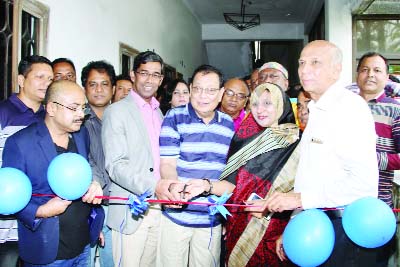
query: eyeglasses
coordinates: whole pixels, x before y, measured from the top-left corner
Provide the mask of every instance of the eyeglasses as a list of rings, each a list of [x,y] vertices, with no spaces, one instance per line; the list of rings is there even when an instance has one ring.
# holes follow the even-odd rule
[[[195,94],[201,94],[199,93],[204,92],[205,94],[212,95],[216,95],[218,91],[219,93],[220,88],[203,88],[195,86],[193,87],[192,88],[192,92]]]
[[[142,77],[146,79],[149,77],[150,77],[156,80],[161,80],[163,77],[163,75],[158,73],[150,73],[146,71],[140,71],[135,73],[139,74]]]
[[[87,105],[86,103],[84,106],[78,107],[75,108],[66,106],[58,102],[53,101],[52,103],[54,103],[63,107],[74,112],[82,111],[85,115],[88,114],[89,110],[88,106]]]
[[[264,74],[266,75],[261,74],[259,75],[258,80],[261,81],[265,81],[269,78],[270,80],[275,81],[279,78],[280,78],[280,76],[272,73],[268,74]]]
[[[235,96],[240,100],[244,100],[249,97],[248,96],[242,93],[236,93],[232,90],[230,89],[226,89],[225,92],[226,96],[231,97],[229,98],[233,98]]]

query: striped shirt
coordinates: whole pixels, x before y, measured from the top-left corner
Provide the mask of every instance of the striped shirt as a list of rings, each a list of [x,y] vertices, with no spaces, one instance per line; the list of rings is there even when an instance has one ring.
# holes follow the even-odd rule
[[[5,142],[9,136],[33,123],[44,119],[45,114],[45,110],[42,105],[36,113],[30,108],[25,105],[17,96],[17,94],[12,94],[9,98],[0,103],[0,165],[2,165],[2,154]],[[0,243],[3,243],[7,241],[18,241],[17,225],[17,221],[10,216],[0,216]]]
[[[191,179],[198,179],[207,178],[217,181],[225,165],[231,139],[234,133],[234,129],[232,120],[230,116],[219,111],[215,111],[215,117],[206,125],[202,119],[198,117],[191,104],[189,104],[170,110],[167,114],[162,125],[160,137],[160,154],[161,158],[176,158],[178,179],[182,181],[187,181]],[[199,226],[209,227],[211,222],[219,223],[215,218],[211,218],[207,212],[196,213],[189,211],[198,208],[189,206],[185,209],[168,209],[163,213],[172,220],[180,225]],[[207,201],[206,197],[200,197],[192,201]],[[189,216],[184,215],[184,213],[189,214]]]
[[[386,96],[383,91],[378,97],[368,102],[368,105],[372,112],[374,118],[377,137],[377,143],[376,148],[378,160],[379,172],[379,177],[378,198],[384,201],[391,207],[393,207],[392,192],[392,184],[394,176],[394,170],[400,170],[400,104],[395,100]]]

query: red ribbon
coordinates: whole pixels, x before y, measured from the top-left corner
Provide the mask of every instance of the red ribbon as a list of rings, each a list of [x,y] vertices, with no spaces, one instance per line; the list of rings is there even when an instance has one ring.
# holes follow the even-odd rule
[[[218,205],[216,203],[200,202],[195,202],[179,201],[163,200],[153,199],[149,199],[145,201],[149,203],[168,204],[172,205],[177,204],[186,205],[186,204],[211,206],[216,205]],[[126,201],[130,198],[123,197],[111,196],[95,196],[95,198],[102,199],[122,200]],[[239,207],[262,207],[260,206],[252,205],[238,204],[223,204],[224,206]],[[56,195],[52,194],[32,194],[32,196],[45,197],[56,197]]]

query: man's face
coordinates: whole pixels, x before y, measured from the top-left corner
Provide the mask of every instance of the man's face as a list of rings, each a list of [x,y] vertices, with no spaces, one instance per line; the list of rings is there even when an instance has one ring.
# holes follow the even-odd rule
[[[310,102],[311,98],[308,98],[303,91],[300,91],[297,100],[297,114],[300,125],[300,129],[303,131],[305,128],[307,124],[309,115],[308,104]]]
[[[368,57],[363,60],[360,65],[357,75],[357,84],[360,89],[361,94],[365,94],[372,95],[376,96],[382,92],[389,78],[386,65],[383,59],[379,56],[375,56],[371,57]]]
[[[258,83],[259,85],[265,83],[272,83],[277,85],[282,88],[283,91],[287,91],[288,87],[288,80],[286,79],[281,71],[274,69],[267,68],[259,72],[258,77]]]
[[[56,99],[52,102],[48,103],[49,107],[47,107],[48,116],[50,116],[54,123],[52,124],[59,130],[65,132],[74,132],[79,130],[83,122],[84,116],[84,112],[86,105],[86,99],[83,90],[76,84],[72,84],[66,85],[62,93],[58,95]]]
[[[91,106],[100,108],[109,105],[112,98],[114,92],[114,88],[112,85],[111,80],[109,76],[106,71],[99,72],[98,70],[92,69],[89,73],[85,87],[85,91],[88,101]]]
[[[43,63],[36,63],[31,65],[31,70],[25,77],[22,75],[18,75],[18,83],[25,96],[29,99],[35,102],[41,102],[43,101],[48,87],[53,79],[53,72],[51,66],[47,64]]]
[[[140,65],[136,72],[132,71],[130,73],[132,81],[134,81],[134,86],[135,90],[145,101],[149,102],[161,84],[163,78],[161,70],[161,64],[158,62],[149,62]]]
[[[254,90],[258,85],[258,78],[259,72],[258,70],[254,70],[251,75],[251,83],[250,90],[253,91],[254,91]]]
[[[306,46],[301,53],[299,61],[299,65],[298,72],[302,86],[310,94],[313,99],[318,100],[328,89],[328,88],[338,80],[341,69],[341,65],[338,63],[334,63],[333,58],[333,53],[332,48],[319,43],[312,43]]]
[[[201,118],[206,119],[213,118],[215,110],[222,98],[225,89],[219,87],[220,82],[219,77],[216,73],[210,73],[206,74],[202,73],[197,73],[194,78],[192,83],[190,86],[190,101],[197,115]]]
[[[221,110],[229,115],[233,118],[237,117],[242,109],[246,106],[246,104],[249,94],[248,90],[245,84],[241,81],[237,79],[231,79],[224,84],[225,92],[222,99],[221,106]]]
[[[114,96],[113,102],[116,102],[126,97],[133,88],[133,83],[129,80],[118,80],[116,83],[116,88]]]
[[[73,68],[69,63],[65,62],[59,62],[61,63],[56,63],[53,67],[54,79],[55,81],[62,80],[68,80],[74,82],[76,82],[76,74]]]

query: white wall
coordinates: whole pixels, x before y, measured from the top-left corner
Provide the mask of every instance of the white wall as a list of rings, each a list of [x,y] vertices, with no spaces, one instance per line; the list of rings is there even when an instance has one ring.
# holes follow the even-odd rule
[[[203,40],[283,40],[304,39],[304,25],[301,23],[276,23],[274,24],[262,24],[244,31],[240,31],[230,25],[226,24],[202,24],[202,36]]]
[[[353,75],[352,60],[352,16],[351,12],[354,7],[355,3],[361,1],[349,0],[325,0],[325,13],[326,35],[326,40],[327,40],[337,45],[341,50],[343,54],[343,59],[341,79],[340,80],[343,85],[347,85],[351,84]]]
[[[206,42],[206,46],[208,57],[209,64],[214,66],[220,69],[223,72],[225,80],[234,77],[242,77],[250,73],[252,68],[250,42]]]
[[[154,50],[170,65],[183,74],[185,78],[189,77],[197,66],[202,63],[201,26],[183,3],[178,0],[120,0],[116,1],[104,0],[39,0],[50,8],[48,36],[47,56],[52,60],[58,57],[67,57],[72,59],[76,65],[79,78],[81,69],[90,61],[104,59],[114,65],[116,72],[120,73],[119,64],[119,42],[122,42],[140,51]],[[179,63],[182,59],[185,67]]]

